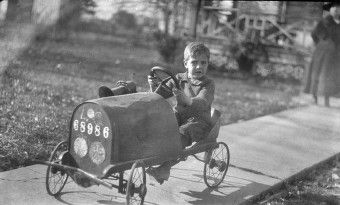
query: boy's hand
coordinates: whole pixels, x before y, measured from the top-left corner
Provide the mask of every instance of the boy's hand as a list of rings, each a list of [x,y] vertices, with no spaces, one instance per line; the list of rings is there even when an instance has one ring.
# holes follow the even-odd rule
[[[192,99],[184,94],[184,92],[176,88],[173,88],[173,93],[177,100],[179,104],[181,104],[188,105],[188,106],[192,104]]]
[[[182,94],[184,94],[182,91],[176,88],[172,88],[174,89],[172,91],[175,96]]]
[[[148,83],[150,87],[150,92],[153,92],[156,88],[156,86],[160,83],[158,78],[150,76],[149,74],[148,77]]]
[[[160,83],[158,79],[158,78],[150,76],[149,74],[148,77],[148,81],[149,85],[156,85]]]

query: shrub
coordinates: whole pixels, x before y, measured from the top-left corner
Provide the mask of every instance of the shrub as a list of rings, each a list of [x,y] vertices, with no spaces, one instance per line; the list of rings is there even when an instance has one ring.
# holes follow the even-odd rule
[[[122,11],[118,11],[113,17],[113,18],[116,23],[117,24],[122,26],[127,29],[134,29],[137,25],[136,19],[134,15],[130,13],[126,12],[128,11],[120,10]]]
[[[176,56],[178,49],[180,46],[182,42],[180,38],[172,36],[167,35],[164,33],[160,31],[156,31],[154,34],[154,37],[156,41],[156,48],[157,48],[159,53],[163,59],[166,63],[174,63],[176,59]]]
[[[74,28],[75,31],[84,32],[89,32],[105,34],[114,34],[116,29],[114,24],[111,22],[103,20],[96,19],[92,19],[88,21],[82,21],[78,23],[77,24]]]

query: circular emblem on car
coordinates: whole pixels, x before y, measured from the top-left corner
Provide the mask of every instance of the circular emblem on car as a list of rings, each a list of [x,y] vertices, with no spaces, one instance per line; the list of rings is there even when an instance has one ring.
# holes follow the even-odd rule
[[[90,157],[93,162],[98,165],[102,163],[105,159],[105,155],[106,155],[104,146],[103,146],[101,142],[96,142],[98,141],[94,142],[93,142],[90,147],[89,154]]]
[[[74,142],[74,149],[75,153],[81,157],[81,158],[85,156],[87,154],[88,148],[87,144],[85,139],[81,137],[78,137]]]
[[[87,114],[88,118],[92,119],[93,117],[94,119],[95,113],[94,111],[91,107],[89,110],[88,108]]]

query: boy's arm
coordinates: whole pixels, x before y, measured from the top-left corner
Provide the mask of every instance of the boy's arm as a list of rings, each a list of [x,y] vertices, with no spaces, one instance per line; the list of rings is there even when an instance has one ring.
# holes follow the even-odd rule
[[[212,81],[203,87],[196,97],[190,98],[192,99],[192,103],[191,106],[197,110],[204,110],[208,109],[211,105],[214,99],[215,85],[213,81]]]
[[[186,94],[182,91],[177,89],[178,88],[173,88],[173,93],[176,98],[176,99],[178,103],[178,104],[186,106],[188,106],[192,105],[192,98],[189,97],[185,95]]]
[[[174,95],[175,95],[178,102],[179,103],[186,106],[190,106],[196,109],[197,110],[204,110],[208,109],[211,105],[214,99],[215,84],[212,80],[211,82],[204,86],[201,90],[196,97],[193,97],[191,98],[185,95],[182,91],[175,89],[173,91]]]

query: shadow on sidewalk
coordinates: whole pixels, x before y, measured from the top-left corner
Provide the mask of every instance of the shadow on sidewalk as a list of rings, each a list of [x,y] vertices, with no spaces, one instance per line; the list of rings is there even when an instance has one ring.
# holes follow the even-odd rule
[[[244,200],[252,196],[256,193],[256,190],[261,190],[268,189],[270,186],[254,182],[244,186],[243,186],[239,189],[227,195],[226,195],[218,190],[220,189],[213,189],[207,188],[201,192],[192,191],[186,192],[181,192],[181,193],[197,199],[198,200],[193,201],[189,201],[190,204],[200,205],[213,204],[238,204]],[[222,195],[220,195],[212,194],[212,191],[218,192]],[[235,199],[244,199],[241,201],[235,201]]]

